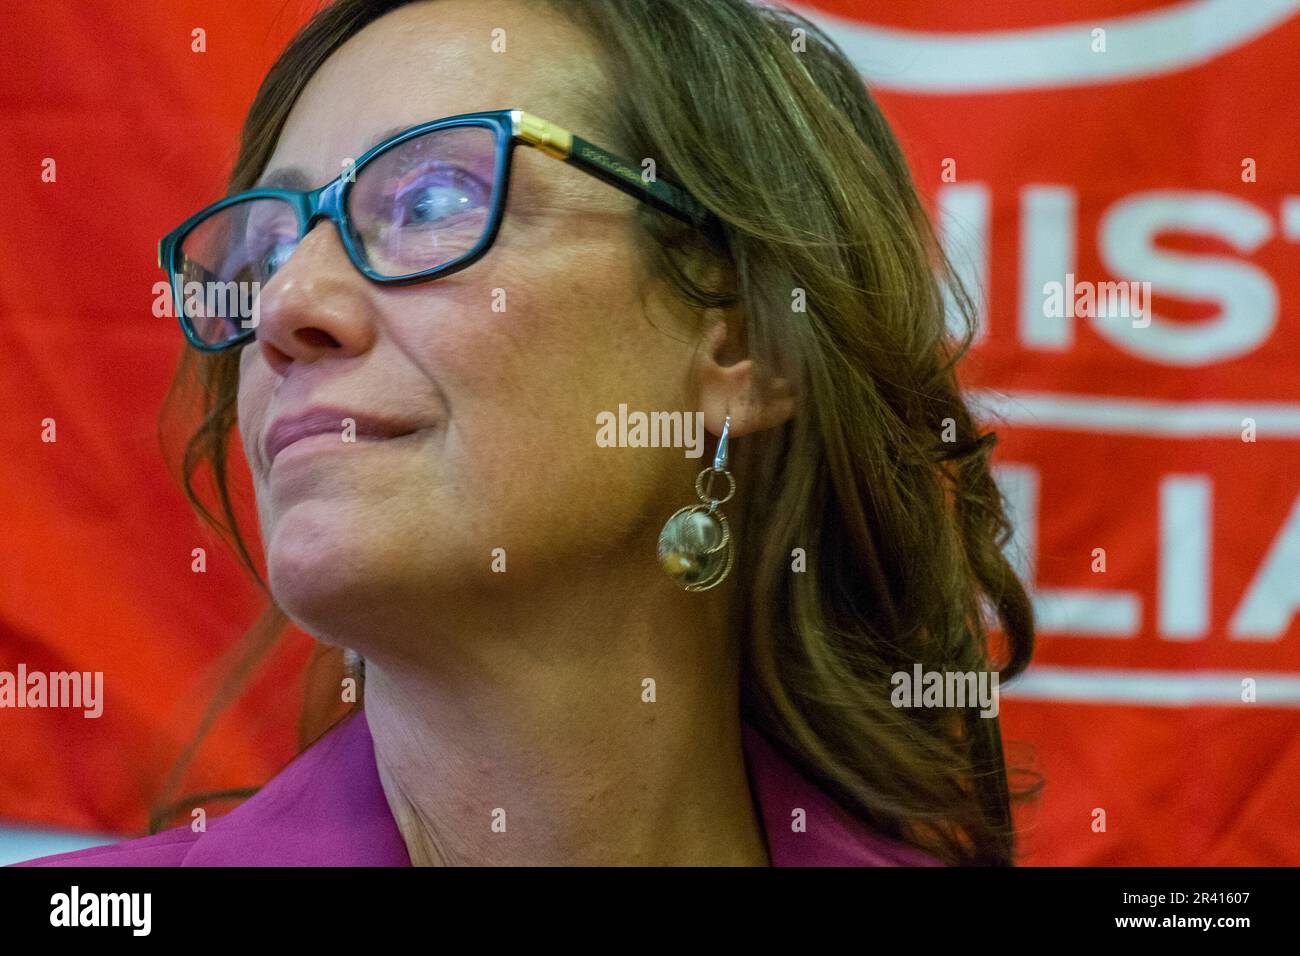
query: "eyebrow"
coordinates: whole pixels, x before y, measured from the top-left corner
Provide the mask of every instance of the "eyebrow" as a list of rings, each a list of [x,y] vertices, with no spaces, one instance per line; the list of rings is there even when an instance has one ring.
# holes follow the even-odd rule
[[[309,180],[304,170],[299,167],[282,167],[261,177],[254,186],[253,189],[275,188],[305,191],[310,188]],[[363,155],[375,146],[419,124],[403,124],[389,129],[373,137],[359,155]]]

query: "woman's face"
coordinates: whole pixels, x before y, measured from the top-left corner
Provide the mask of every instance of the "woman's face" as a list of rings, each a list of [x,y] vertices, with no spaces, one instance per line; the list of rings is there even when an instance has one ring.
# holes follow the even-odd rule
[[[449,277],[405,287],[372,284],[351,266],[333,224],[321,220],[261,292],[258,336],[240,355],[239,424],[254,483],[272,593],[295,621],[323,638],[420,623],[420,614],[436,614],[438,596],[510,591],[522,595],[539,582],[635,562],[650,583],[666,583],[654,560],[654,534],[670,512],[692,499],[692,477],[704,463],[678,448],[610,449],[597,445],[597,414],[605,410],[690,411],[700,406],[689,387],[694,342],[669,312],[667,289],[645,279],[638,247],[632,198],[529,147],[516,148],[509,203],[497,242],[484,259]],[[526,109],[598,143],[607,141],[601,121],[605,84],[588,38],[537,4],[491,0],[442,0],[405,7],[374,22],[333,54],[312,78],[294,107],[265,173],[296,167],[313,188],[330,180],[386,131],[460,113],[503,108]],[[344,442],[342,420],[329,437],[306,440],[268,461],[264,443],[273,421],[325,405],[399,421],[415,431],[399,439]],[[506,574],[491,570],[497,548],[505,550]]]

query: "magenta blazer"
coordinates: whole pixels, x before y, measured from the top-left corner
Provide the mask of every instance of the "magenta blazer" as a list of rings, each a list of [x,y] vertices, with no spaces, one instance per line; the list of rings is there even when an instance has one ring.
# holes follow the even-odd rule
[[[346,718],[302,753],[254,795],[231,812],[210,822],[206,832],[195,832],[187,825],[148,837],[25,861],[15,866],[411,866],[408,853],[381,786],[366,717],[363,711]],[[759,732],[746,724],[742,728],[744,758],[774,866],[910,866],[943,865],[926,853],[878,834],[845,812],[780,756]],[[791,828],[795,809],[804,809],[806,825],[800,833]]]

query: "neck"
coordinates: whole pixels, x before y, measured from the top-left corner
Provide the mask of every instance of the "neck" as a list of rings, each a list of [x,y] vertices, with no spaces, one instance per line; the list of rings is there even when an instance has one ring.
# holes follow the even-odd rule
[[[459,597],[422,638],[359,648],[367,655],[366,708],[383,788],[415,865],[764,865],[769,861],[745,773],[739,716],[737,655],[725,625],[725,592],[683,593],[669,582],[615,581],[608,570],[584,582],[585,600],[568,593],[548,602],[544,588],[523,587],[516,580],[507,591],[531,595],[526,606],[515,606],[499,592],[480,602]]]

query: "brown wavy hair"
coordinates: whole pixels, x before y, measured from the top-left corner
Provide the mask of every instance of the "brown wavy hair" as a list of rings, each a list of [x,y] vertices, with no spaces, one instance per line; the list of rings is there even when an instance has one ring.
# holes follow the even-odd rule
[[[898,143],[856,69],[822,30],[794,13],[737,0],[544,0],[594,37],[610,76],[618,76],[607,110],[622,155],[655,157],[660,173],[688,188],[719,219],[722,234],[706,240],[643,203],[638,210],[647,260],[693,307],[736,307],[755,363],[795,383],[800,398],[793,420],[739,442],[732,464],[744,486],[769,490],[737,499],[739,579],[731,616],[742,644],[743,713],[803,772],[867,825],[955,864],[1013,864],[1017,853],[1012,804],[1040,792],[1042,780],[1028,769],[1008,772],[998,719],[979,717],[978,708],[897,708],[890,701],[891,675],[920,663],[926,672],[998,672],[1004,682],[1027,668],[1034,640],[1031,602],[1003,552],[1011,530],[988,460],[997,435],[980,431],[960,391],[955,368],[974,336],[974,307],[938,242]],[[160,828],[184,770],[218,713],[231,701],[287,625],[240,534],[228,481],[227,455],[236,416],[239,356],[184,351],[163,417],[195,402],[201,419],[185,445],[178,477],[200,517],[227,539],[271,603],[230,656],[230,674],[165,785],[152,828]],[[248,113],[228,188],[245,191],[260,176],[292,107],[310,77],[332,53],[369,23],[412,0],[338,0],[308,21],[269,70]],[[308,699],[299,732],[303,747],[339,716],[327,705]],[[701,262],[719,265],[729,280],[723,289],[697,279]],[[196,493],[195,478],[206,464],[217,499],[210,507]],[[946,327],[945,290],[966,328],[958,339]],[[337,700],[337,656],[318,682]],[[790,570],[796,548],[807,562],[803,574]]]

